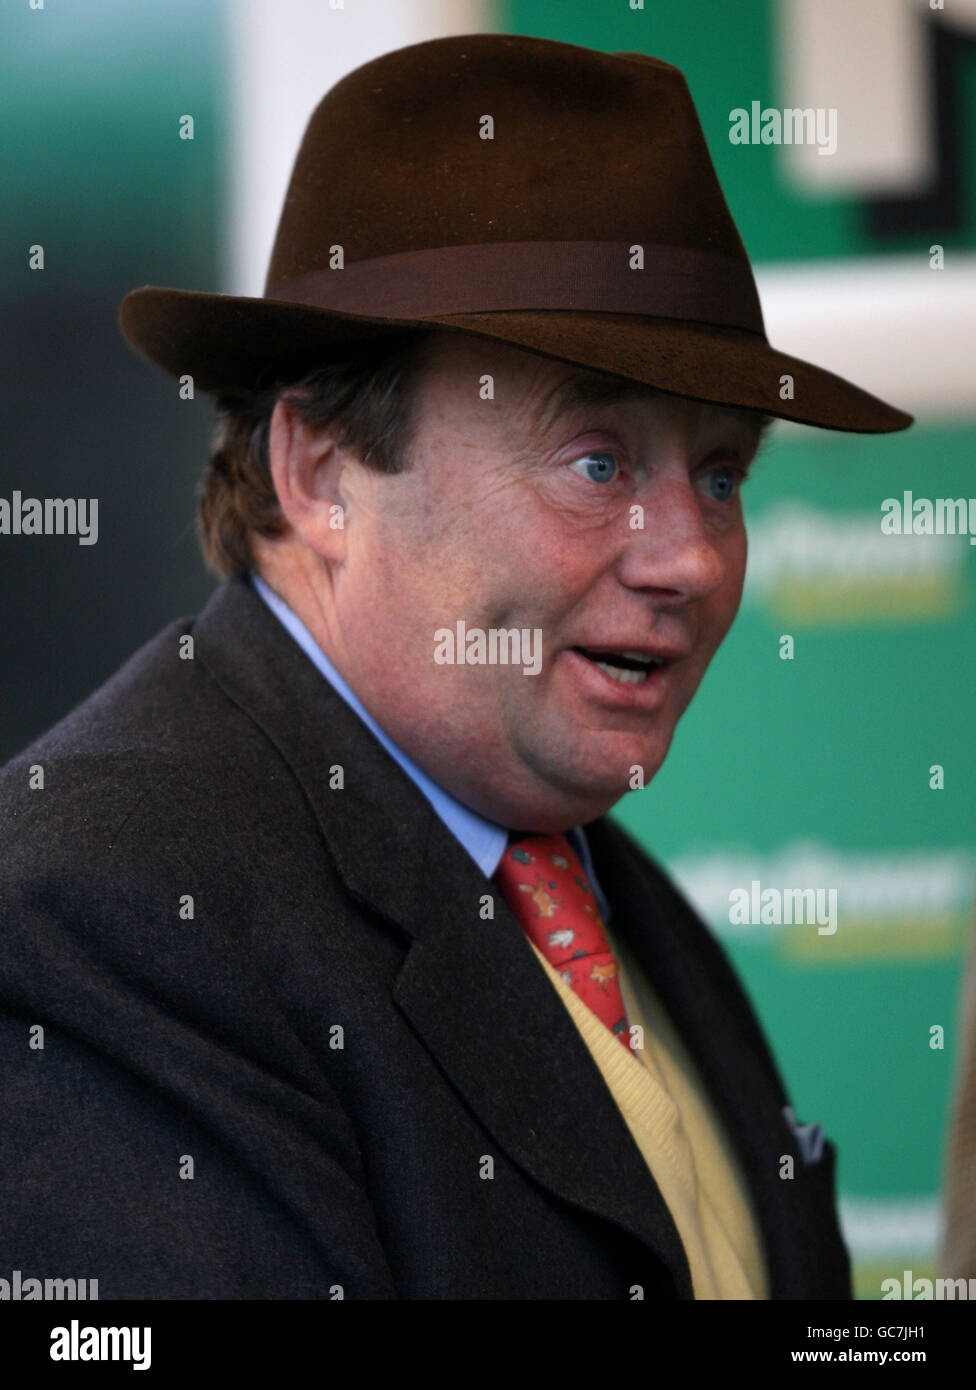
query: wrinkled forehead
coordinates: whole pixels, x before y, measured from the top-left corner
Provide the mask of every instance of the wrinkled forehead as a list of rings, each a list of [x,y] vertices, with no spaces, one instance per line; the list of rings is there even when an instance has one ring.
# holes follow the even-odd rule
[[[706,428],[732,428],[757,448],[774,422],[773,417],[742,407],[723,405],[669,393],[640,382],[550,358],[528,350],[466,336],[438,333],[432,334],[425,352],[426,380],[435,390],[440,383],[457,384],[466,395],[474,386],[482,389],[490,381],[490,394],[482,398],[517,412],[520,424],[530,434],[542,436],[591,409],[654,405],[661,411],[683,410],[692,412]]]
[[[555,427],[564,418],[577,416],[591,408],[623,408],[633,405],[653,405],[665,411],[690,411],[706,427],[733,427],[758,441],[772,423],[772,418],[743,408],[715,404],[665,392],[638,382],[569,366],[559,369],[556,379],[535,394],[529,409],[534,425],[543,432]]]

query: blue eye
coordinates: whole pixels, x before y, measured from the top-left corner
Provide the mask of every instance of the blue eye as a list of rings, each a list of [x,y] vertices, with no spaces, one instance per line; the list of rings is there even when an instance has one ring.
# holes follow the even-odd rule
[[[602,483],[611,481],[619,469],[614,455],[610,453],[594,452],[585,455],[569,464],[570,468],[591,481]],[[581,471],[579,465],[583,465],[586,471]]]
[[[740,470],[729,467],[725,467],[711,470],[708,476],[711,480],[717,477],[721,480],[724,477],[729,485],[720,487],[720,493],[711,492],[715,501],[730,501],[736,494],[744,478]]]

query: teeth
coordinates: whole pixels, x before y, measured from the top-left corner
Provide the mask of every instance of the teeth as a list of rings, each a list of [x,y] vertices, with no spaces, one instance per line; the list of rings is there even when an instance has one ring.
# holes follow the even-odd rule
[[[647,680],[648,672],[639,671],[613,666],[605,662],[597,661],[596,665],[612,678],[620,683],[640,684]]]
[[[580,648],[582,652],[610,677],[619,683],[628,684],[640,684],[646,681],[651,670],[664,664],[662,660],[648,656],[645,651],[623,649],[610,653],[602,661],[595,652]],[[640,663],[643,669],[635,670],[629,665],[618,665],[613,659],[619,656],[622,661]]]

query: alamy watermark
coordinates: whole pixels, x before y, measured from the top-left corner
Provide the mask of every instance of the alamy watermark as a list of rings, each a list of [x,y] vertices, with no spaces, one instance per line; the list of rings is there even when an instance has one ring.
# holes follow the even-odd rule
[[[81,1326],[75,1318],[68,1326],[59,1326],[52,1329],[50,1355],[52,1361],[131,1361],[134,1370],[148,1370],[151,1366],[151,1327],[127,1327]]]
[[[976,1300],[976,1278],[938,1278],[934,1280],[922,1277],[914,1278],[912,1270],[904,1270],[900,1280],[894,1277],[884,1279],[881,1284],[882,1300],[906,1300],[917,1301]]]
[[[819,155],[833,155],[837,148],[837,108],[763,108],[759,100],[753,100],[748,110],[742,107],[732,109],[729,114],[730,127],[729,138],[732,144],[774,144],[817,145]]]
[[[752,880],[749,888],[734,888],[729,893],[729,922],[733,925],[771,925],[818,924],[818,935],[835,934],[837,927],[837,888],[762,888],[760,880]]]
[[[49,498],[23,497],[21,491],[15,489],[10,499],[0,497],[0,535],[77,535],[79,545],[94,545],[98,538],[98,498]]]
[[[39,1278],[32,1276],[24,1277],[21,1270],[13,1269],[10,1279],[0,1277],[0,1301],[54,1301],[67,1300],[98,1301],[98,1280],[82,1278]]]
[[[537,675],[541,671],[542,651],[542,629],[524,629],[468,628],[463,620],[458,620],[454,628],[439,628],[434,633],[434,660],[436,664],[455,665],[522,665],[524,674]]]
[[[881,532],[887,535],[968,535],[970,544],[976,546],[976,498],[935,498],[915,497],[911,491],[904,491],[901,499],[893,497],[884,499],[881,504]]]

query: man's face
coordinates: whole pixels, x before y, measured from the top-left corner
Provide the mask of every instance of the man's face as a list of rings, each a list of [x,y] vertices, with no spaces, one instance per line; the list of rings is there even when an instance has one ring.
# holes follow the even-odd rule
[[[758,445],[759,426],[749,414],[613,383],[626,394],[599,400],[607,378],[504,346],[459,337],[440,339],[418,391],[410,467],[399,475],[384,475],[352,461],[342,472],[346,551],[330,582],[329,654],[370,711],[407,754],[460,801],[510,829],[557,831],[602,814],[629,789],[636,765],[649,782],[668,751],[677,724],[738,610],[744,576],[747,544],[737,489]],[[522,664],[437,662],[438,634],[460,622],[472,629],[541,631],[539,673],[527,674]],[[663,659],[648,675],[600,668],[616,651]],[[597,398],[589,405],[552,394],[577,382]],[[494,400],[481,399],[484,375],[493,377]]]

